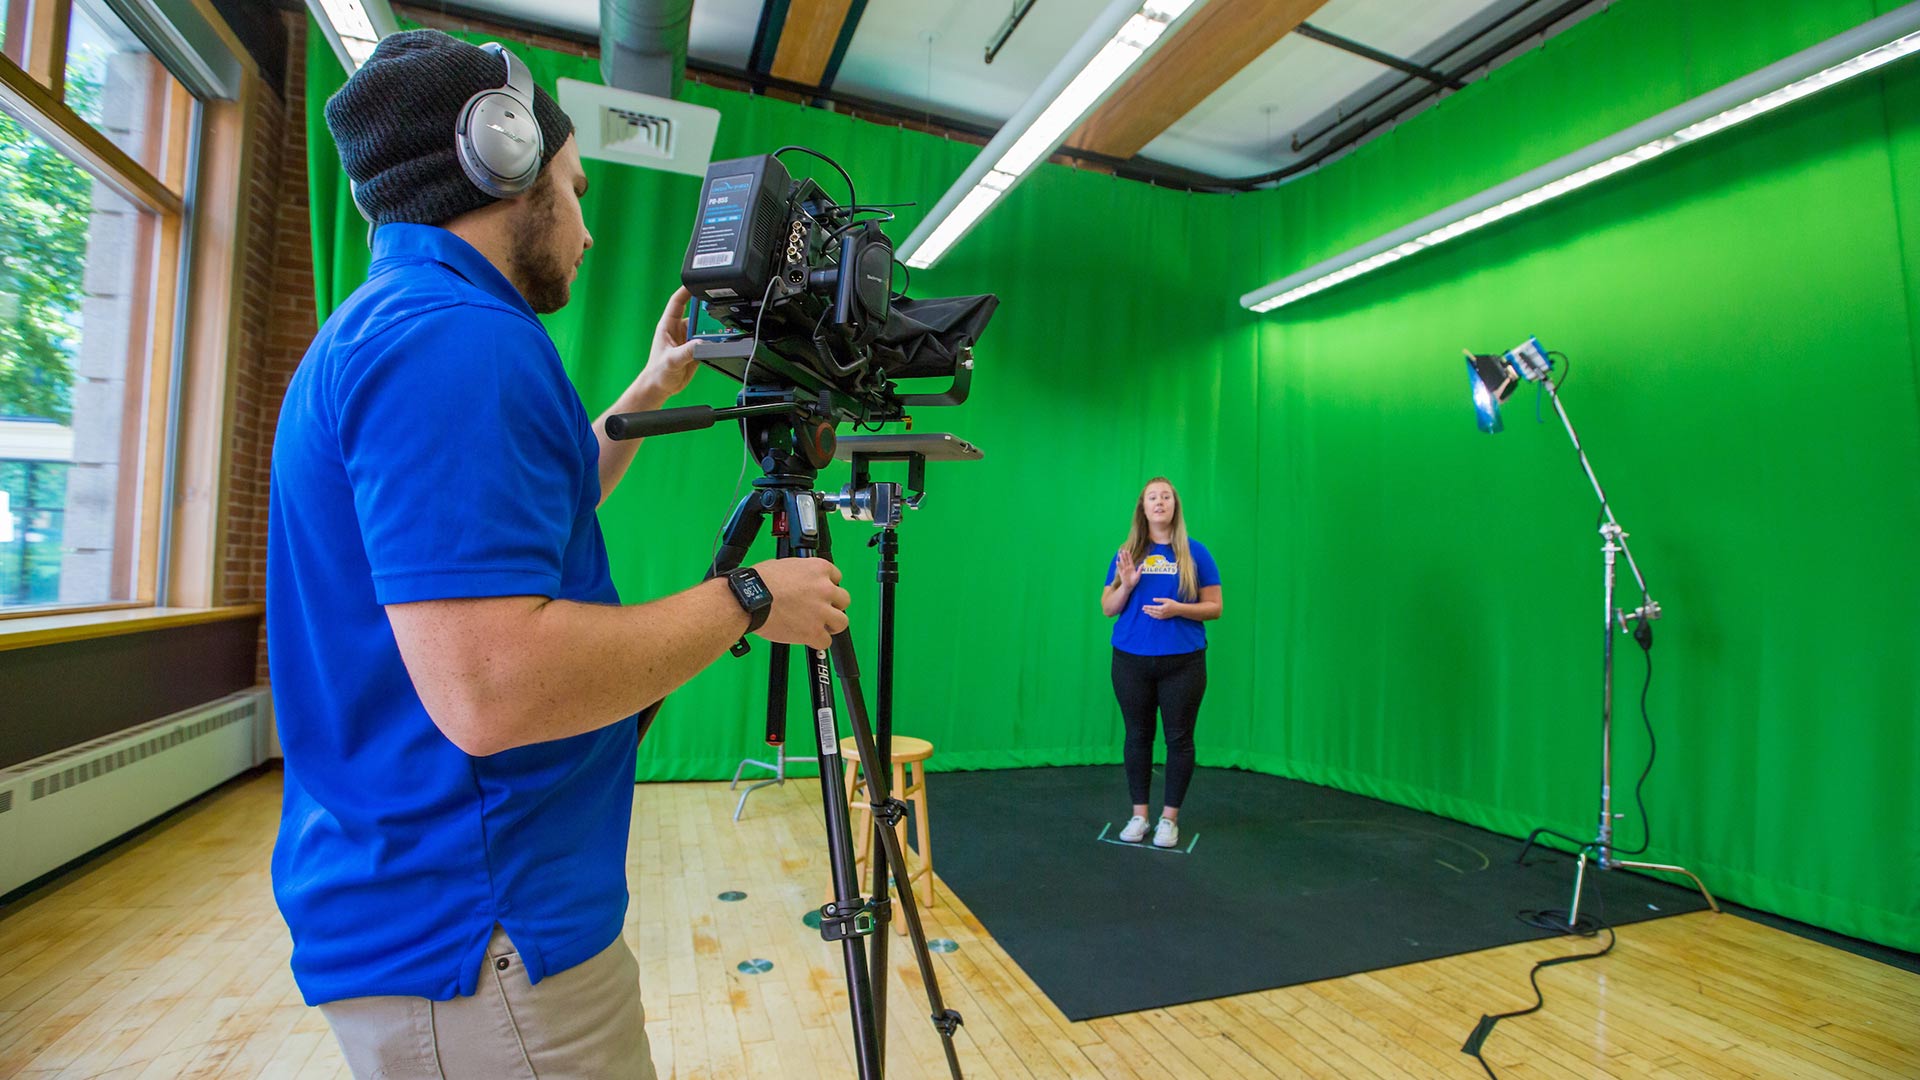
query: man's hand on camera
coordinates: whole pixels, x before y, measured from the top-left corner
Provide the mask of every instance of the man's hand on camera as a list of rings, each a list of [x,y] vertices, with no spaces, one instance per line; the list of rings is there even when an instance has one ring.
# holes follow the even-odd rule
[[[774,599],[766,622],[756,633],[770,641],[801,645],[815,649],[827,649],[832,636],[849,626],[846,611],[850,601],[849,593],[838,586],[842,572],[828,560],[814,558],[786,558],[763,561],[753,567]]]
[[[684,286],[672,294],[656,326],[646,366],[636,380],[636,389],[648,408],[659,408],[671,397],[686,388],[699,364],[693,359],[693,346],[688,340],[688,329],[685,313],[691,295]]]

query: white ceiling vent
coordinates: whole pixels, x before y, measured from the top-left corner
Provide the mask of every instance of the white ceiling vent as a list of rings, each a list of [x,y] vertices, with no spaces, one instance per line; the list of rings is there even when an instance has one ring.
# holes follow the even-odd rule
[[[704,177],[720,121],[718,110],[653,96],[565,78],[558,80],[558,101],[575,124],[575,135],[582,157]]]

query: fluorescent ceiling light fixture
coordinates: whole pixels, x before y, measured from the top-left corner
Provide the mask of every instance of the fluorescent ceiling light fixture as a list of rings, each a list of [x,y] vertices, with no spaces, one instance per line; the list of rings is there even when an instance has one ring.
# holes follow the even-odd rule
[[[387,0],[307,0],[307,5],[349,76],[370,56],[380,38],[397,31],[398,25]]]
[[[1242,307],[1265,313],[1317,293],[1587,185],[1920,50],[1920,0],[1915,1],[1591,145],[1353,249],[1241,296]]]
[[[912,268],[930,267],[978,222],[995,203],[1059,145],[1153,49],[1177,22],[1202,0],[1113,0],[977,157],[898,250],[901,258]]]

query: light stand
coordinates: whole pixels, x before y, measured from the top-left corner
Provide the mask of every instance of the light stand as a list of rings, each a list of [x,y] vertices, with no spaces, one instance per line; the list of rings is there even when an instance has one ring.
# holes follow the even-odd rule
[[[1501,429],[1496,404],[1508,398],[1521,377],[1539,383],[1550,397],[1600,503],[1603,573],[1603,679],[1599,816],[1595,839],[1583,842],[1544,826],[1531,831],[1516,861],[1523,861],[1542,833],[1558,837],[1577,847],[1578,867],[1564,926],[1552,921],[1557,930],[1584,932],[1590,928],[1579,925],[1584,883],[1589,861],[1601,871],[1622,868],[1657,871],[1689,878],[1715,913],[1721,909],[1700,878],[1686,867],[1618,859],[1614,854],[1613,823],[1619,817],[1611,809],[1614,650],[1616,632],[1627,632],[1646,649],[1652,648],[1651,622],[1662,616],[1660,605],[1653,599],[1627,543],[1628,533],[1620,526],[1560,397],[1551,372],[1552,362],[1536,338],[1499,358],[1467,353],[1482,429],[1491,432]],[[1619,608],[1616,600],[1617,558],[1623,554],[1640,592],[1641,604],[1630,612]]]

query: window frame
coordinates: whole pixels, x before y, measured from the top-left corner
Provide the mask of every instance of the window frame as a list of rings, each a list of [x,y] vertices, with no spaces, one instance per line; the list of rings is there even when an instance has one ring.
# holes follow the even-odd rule
[[[200,231],[189,214],[188,189],[207,111],[176,73],[149,108],[156,118],[164,117],[165,142],[154,158],[161,164],[157,172],[138,162],[65,102],[66,57],[73,0],[6,0],[9,17],[25,8],[24,27],[9,27],[5,48],[0,50],[0,101],[18,122],[124,198],[154,215],[154,258],[149,293],[139,304],[147,334],[144,384],[129,379],[129,391],[139,384],[145,401],[131,408],[140,421],[137,437],[140,468],[137,480],[123,482],[115,525],[115,577],[125,576],[127,598],[95,603],[27,605],[0,610],[0,633],[9,620],[153,607],[166,601],[170,568],[161,561],[165,527],[170,523],[168,482],[178,476],[175,434],[186,328],[209,306],[228,302],[230,289],[212,290],[222,295],[189,297],[184,290],[192,235]],[[218,374],[224,382],[230,365],[221,363]]]

